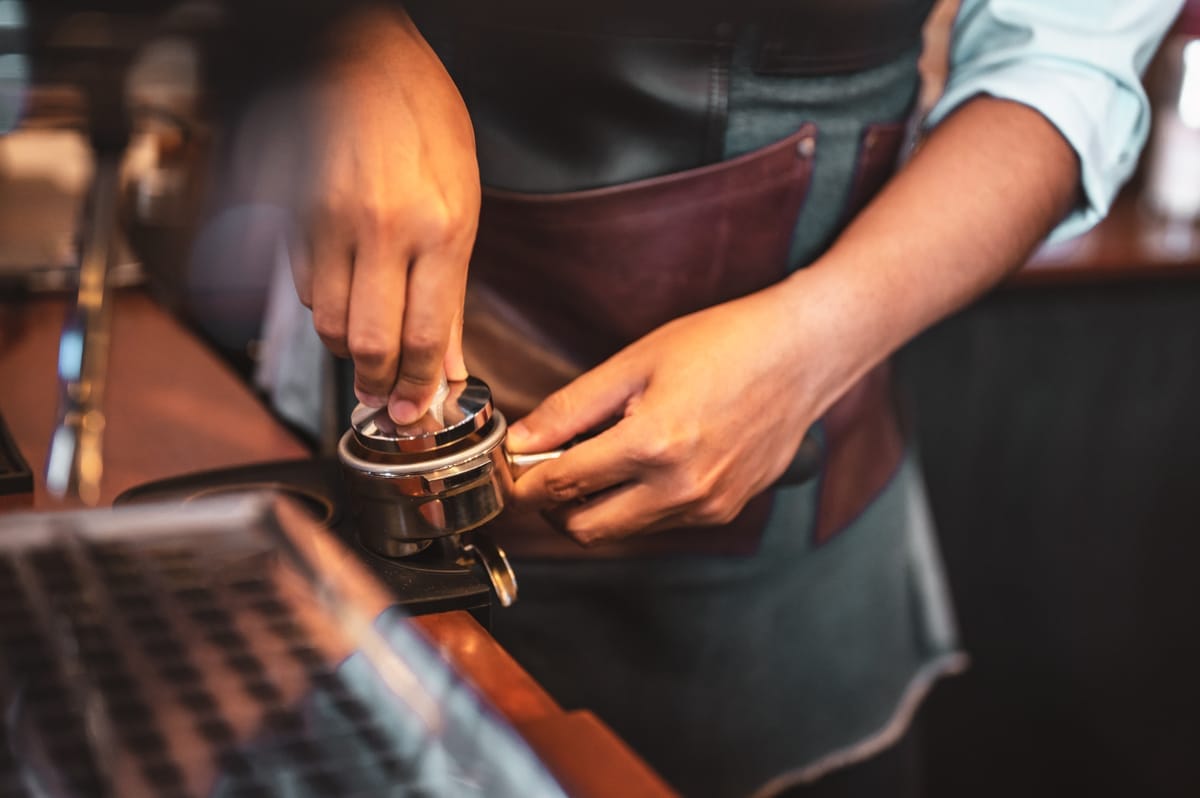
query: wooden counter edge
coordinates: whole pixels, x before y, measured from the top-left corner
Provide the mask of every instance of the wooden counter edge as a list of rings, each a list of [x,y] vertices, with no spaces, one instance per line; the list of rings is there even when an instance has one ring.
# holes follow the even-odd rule
[[[465,611],[413,616],[412,622],[424,632],[456,669],[511,722],[559,781],[569,795],[579,798],[652,798],[675,795],[660,777],[590,711],[564,712],[528,673]]]
[[[562,714],[562,710],[550,696],[488,633],[471,615],[463,610],[412,617],[413,623],[426,634],[458,672],[462,674],[506,717],[515,724]]]
[[[1135,189],[1131,188],[1119,196],[1105,219],[1090,231],[1076,238],[1039,249],[1024,266],[1005,281],[1004,288],[1015,288],[1101,284],[1139,280],[1200,279],[1200,223],[1164,220],[1153,216],[1142,207]]]
[[[517,725],[518,729],[527,742],[536,750],[567,793],[575,798],[661,798],[677,794],[633,752],[600,720],[589,711],[580,710]]]

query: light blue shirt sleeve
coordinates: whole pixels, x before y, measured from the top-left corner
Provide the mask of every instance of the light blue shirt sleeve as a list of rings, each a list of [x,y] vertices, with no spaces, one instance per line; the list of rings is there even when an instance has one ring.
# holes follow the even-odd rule
[[[1106,215],[1118,190],[1133,172],[1150,127],[1150,108],[1140,78],[1164,34],[1181,7],[1184,0],[963,0],[953,28],[948,79],[944,94],[929,113],[925,124],[932,128],[965,101],[982,94],[1020,102],[1042,113],[1059,131],[1079,156],[1084,201],[1050,233],[1053,242],[1083,233]]]

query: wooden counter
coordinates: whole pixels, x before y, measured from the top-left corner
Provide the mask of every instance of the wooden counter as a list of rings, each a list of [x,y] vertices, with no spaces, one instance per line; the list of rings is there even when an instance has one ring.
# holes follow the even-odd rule
[[[105,468],[101,492],[104,505],[127,488],[147,481],[195,471],[307,455],[305,447],[273,419],[243,383],[197,340],[141,293],[129,292],[117,295],[106,407]],[[415,622],[434,640],[447,658],[518,728],[572,796],[669,796],[669,788],[589,711],[564,711],[468,614],[457,612],[421,617]],[[0,303],[0,411],[35,475],[35,493],[25,504],[40,510],[61,506],[47,494],[42,476],[55,413],[57,345],[65,308],[63,300],[41,298],[18,303]]]
[[[124,490],[152,479],[251,462],[306,456],[307,448],[275,421],[239,379],[191,335],[141,293],[126,293],[116,296],[107,398],[101,504],[107,505]],[[57,389],[55,366],[65,304],[59,299],[34,299],[19,305],[0,303],[0,411],[35,476],[34,508],[50,510],[60,505],[46,492],[42,473],[55,420]]]
[[[1200,278],[1200,224],[1168,221],[1153,217],[1139,203],[1136,188],[1131,188],[1118,197],[1108,217],[1084,236],[1039,250],[1026,266],[1010,279],[1011,286],[1075,285],[1119,281],[1170,278]]]

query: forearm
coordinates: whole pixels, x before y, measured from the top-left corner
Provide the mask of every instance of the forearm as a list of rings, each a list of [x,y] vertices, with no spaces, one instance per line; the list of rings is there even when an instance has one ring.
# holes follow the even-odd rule
[[[803,329],[828,331],[827,361],[811,375],[814,393],[830,403],[863,373],[925,328],[967,304],[1019,266],[1078,198],[1078,167],[1074,152],[1050,123],[1034,110],[1011,102],[982,97],[968,103],[936,129],[913,158],[819,260],[780,285],[781,301],[792,303],[809,317]]]

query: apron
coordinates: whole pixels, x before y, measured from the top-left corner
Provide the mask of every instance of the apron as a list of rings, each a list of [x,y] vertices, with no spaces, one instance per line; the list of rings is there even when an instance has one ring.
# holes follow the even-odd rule
[[[689,170],[605,188],[553,194],[528,194],[491,189],[484,192],[478,237],[472,260],[465,316],[465,350],[471,372],[489,382],[498,407],[512,419],[524,415],[549,393],[671,319],[764,289],[786,276],[792,233],[809,185],[817,143],[816,126],[806,123],[788,137],[736,158]],[[815,535],[824,542],[861,512],[899,467],[904,449],[890,393],[887,365],[871,371],[829,410],[823,424],[823,465]],[[537,514],[507,512],[488,529],[512,556],[615,558],[672,554],[749,554],[756,551],[771,511],[772,490],[753,498],[735,521],[725,526],[678,529],[585,548],[555,530]],[[895,164],[902,130],[893,125],[874,128],[865,136],[848,214],[880,186]]]
[[[813,121],[800,121],[787,134],[727,158],[733,52],[741,45],[756,75],[776,79],[833,74],[879,62],[913,46],[929,3],[919,0],[775,4],[756,1],[734,12],[726,2],[699,3],[683,20],[663,3],[571,4],[569,10],[536,0],[483,4],[454,0],[452,14],[423,23],[451,68],[476,123],[476,139],[485,187],[466,300],[464,346],[469,370],[489,383],[498,407],[511,419],[522,417],[544,397],[669,320],[760,290],[781,280],[790,269],[793,234],[810,186],[821,137]],[[871,372],[828,412],[817,438],[825,445],[815,536],[826,541],[861,512],[898,469],[904,448],[893,408],[888,367]],[[772,491],[753,498],[738,518],[726,527],[681,529],[585,549],[558,533],[538,515],[506,513],[490,531],[513,556],[615,558],[687,553],[746,554],[756,551],[771,510]],[[894,168],[904,135],[903,124],[891,120],[863,126],[838,217],[822,227],[839,228],[874,195]],[[747,15],[770,21],[759,29],[741,24]]]
[[[459,85],[475,123],[484,199],[468,285],[464,341],[469,370],[490,382],[498,407],[514,420],[576,376],[671,318],[761,289],[814,259],[894,169],[916,87],[917,38],[928,1],[814,0],[803,2],[696,3],[682,21],[658,14],[663,1],[568,4],[532,1],[406,3]],[[898,736],[933,679],[963,666],[918,471],[904,447],[886,364],[869,374],[830,409],[814,431],[823,449],[821,474],[807,484],[768,490],[727,527],[672,531],[584,550],[535,516],[506,514],[488,527],[510,553],[522,589],[518,604],[494,615],[492,634],[564,707],[592,709],[685,796],[768,795],[874,753]]]

